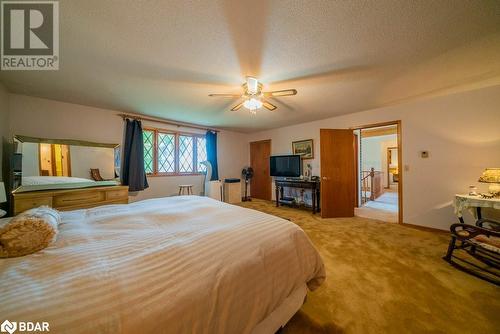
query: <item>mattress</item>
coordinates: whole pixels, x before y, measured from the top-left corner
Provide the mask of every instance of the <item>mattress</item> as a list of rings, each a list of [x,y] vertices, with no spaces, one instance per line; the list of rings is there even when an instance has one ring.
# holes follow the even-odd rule
[[[305,285],[311,290],[316,289],[325,279],[324,265],[318,253],[306,235],[297,225],[277,217],[198,196],[181,196],[149,200],[125,205],[113,205],[62,213],[62,223],[57,243],[38,253],[20,258],[4,259],[0,261],[0,314],[11,321],[49,322],[51,332],[78,333],[251,333],[291,298]]]

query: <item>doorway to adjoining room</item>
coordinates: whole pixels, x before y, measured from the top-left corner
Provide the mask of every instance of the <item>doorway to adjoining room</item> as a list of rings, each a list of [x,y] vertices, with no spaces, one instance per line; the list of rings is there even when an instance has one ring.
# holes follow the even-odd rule
[[[71,165],[70,150],[68,145],[60,144],[53,144],[39,143],[39,169],[40,167],[39,176],[60,176],[71,177]]]
[[[400,150],[399,145],[399,139],[398,124],[371,127],[356,129],[355,132],[357,168],[357,193],[355,213],[356,216],[375,219],[387,222],[393,222],[395,223],[399,221],[399,197],[400,177],[399,154]]]

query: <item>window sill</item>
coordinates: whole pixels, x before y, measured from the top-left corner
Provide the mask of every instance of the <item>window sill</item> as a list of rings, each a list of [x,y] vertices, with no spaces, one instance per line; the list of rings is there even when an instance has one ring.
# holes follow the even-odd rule
[[[157,174],[146,174],[148,178],[149,177],[171,177],[188,176],[201,176],[205,174],[206,173],[159,173]]]

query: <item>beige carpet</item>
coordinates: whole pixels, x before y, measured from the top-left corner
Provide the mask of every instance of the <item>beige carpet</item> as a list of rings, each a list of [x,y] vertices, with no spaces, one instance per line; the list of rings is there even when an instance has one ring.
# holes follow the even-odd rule
[[[277,208],[270,202],[255,200],[241,205],[292,220],[305,230],[321,254],[326,266],[327,280],[317,291],[309,293],[307,301],[284,329],[284,333],[472,333],[500,333],[500,288],[455,269],[441,259],[447,250],[448,234],[424,231],[396,224],[388,224],[365,218],[322,219],[308,211],[283,207]]]

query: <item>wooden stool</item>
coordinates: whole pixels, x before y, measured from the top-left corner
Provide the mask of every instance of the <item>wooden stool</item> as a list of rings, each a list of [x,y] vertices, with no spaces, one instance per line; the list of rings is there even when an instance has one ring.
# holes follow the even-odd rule
[[[187,193],[187,195],[193,195],[193,191],[192,189],[193,185],[179,185],[179,196],[185,194],[185,189]]]

